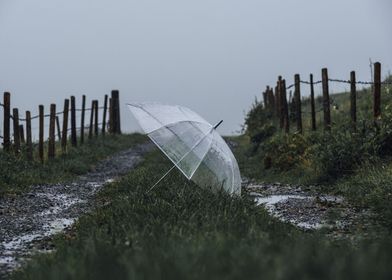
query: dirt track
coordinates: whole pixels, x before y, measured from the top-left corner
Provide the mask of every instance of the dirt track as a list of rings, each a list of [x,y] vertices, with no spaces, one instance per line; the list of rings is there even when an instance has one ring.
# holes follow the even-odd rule
[[[92,207],[92,198],[105,184],[130,171],[142,160],[143,155],[154,147],[151,143],[146,143],[119,153],[98,163],[93,171],[85,175],[76,178],[70,182],[52,185],[31,186],[28,191],[22,195],[5,197],[0,199],[0,279],[4,277],[15,268],[22,264],[24,259],[38,250],[51,251],[49,239],[54,235],[71,226],[77,218]]]

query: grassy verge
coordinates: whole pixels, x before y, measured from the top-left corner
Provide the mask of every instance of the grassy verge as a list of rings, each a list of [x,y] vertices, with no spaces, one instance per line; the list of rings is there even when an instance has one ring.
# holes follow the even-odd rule
[[[146,194],[146,190],[171,166],[158,152],[149,155],[142,164],[119,182],[110,185],[99,194],[95,211],[81,218],[71,234],[59,236],[55,241],[57,252],[36,257],[22,270],[13,274],[12,279],[261,279],[388,279],[392,272],[392,240],[387,237],[382,241],[374,241],[368,240],[356,248],[345,242],[332,242],[317,234],[301,232],[270,217],[263,208],[257,206],[246,197],[231,197],[223,193],[214,193],[204,190],[185,180],[181,174],[174,172],[162,181],[154,191]]]
[[[291,130],[289,135],[282,132],[274,112],[256,102],[249,112],[246,118],[246,131],[245,135],[235,139],[239,144],[235,154],[240,162],[242,174],[250,178],[265,182],[278,182],[294,184],[306,184],[319,185],[323,192],[330,192],[343,195],[362,208],[372,208],[378,215],[379,220],[390,230],[392,226],[392,185],[391,181],[392,165],[392,98],[390,86],[382,86],[382,116],[374,122],[372,114],[373,97],[370,88],[364,88],[357,93],[357,125],[354,131],[350,118],[350,96],[349,92],[331,95],[331,111],[332,127],[330,132],[324,131],[322,122],[323,112],[319,111],[322,107],[322,98],[316,98],[317,123],[318,131],[311,131],[310,124],[310,99],[302,100],[303,123],[304,129],[302,134],[296,133],[295,114],[291,114]]]
[[[6,193],[23,191],[24,188],[34,184],[50,183],[68,180],[75,176],[88,172],[97,161],[104,158],[113,153],[130,147],[146,140],[145,136],[136,134],[130,135],[108,135],[104,137],[95,138],[76,148],[69,147],[67,154],[46,162],[42,164],[37,161],[31,162],[27,161],[23,154],[16,156],[11,153],[6,153],[0,150],[0,196]]]

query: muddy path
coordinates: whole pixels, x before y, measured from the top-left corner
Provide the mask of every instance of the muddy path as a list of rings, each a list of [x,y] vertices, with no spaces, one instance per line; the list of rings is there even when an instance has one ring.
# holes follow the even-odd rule
[[[290,223],[303,230],[324,230],[329,236],[339,239],[352,239],[358,228],[371,227],[374,220],[374,214],[368,209],[363,209],[356,207],[342,197],[323,194],[316,186],[297,186],[277,183],[271,184],[257,183],[256,182],[244,184],[243,189],[260,207],[264,207],[272,216],[284,222]]]
[[[0,279],[7,276],[11,271],[21,265],[34,252],[51,250],[49,241],[52,236],[68,228],[84,213],[91,209],[94,195],[106,184],[125,174],[134,168],[142,159],[144,154],[153,148],[152,143],[145,143],[118,153],[98,163],[92,171],[69,182],[50,185],[31,186],[28,191],[21,195],[4,197],[0,199]]]

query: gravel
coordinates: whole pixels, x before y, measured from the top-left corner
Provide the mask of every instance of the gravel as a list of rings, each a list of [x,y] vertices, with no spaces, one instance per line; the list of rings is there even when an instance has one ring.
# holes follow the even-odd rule
[[[251,181],[248,185],[244,186],[244,190],[253,198],[258,205],[265,207],[268,212],[274,217],[284,222],[290,223],[304,230],[314,230],[323,229],[329,231],[329,234],[335,238],[346,238],[350,236],[354,228],[371,223],[373,215],[368,209],[360,209],[355,207],[341,197],[322,194],[316,186],[310,186],[288,185],[278,183],[272,184],[257,184]]]
[[[52,236],[69,228],[78,218],[92,207],[94,195],[106,184],[111,182],[130,171],[141,161],[144,154],[153,148],[152,143],[146,143],[118,153],[98,163],[92,171],[69,182],[49,185],[32,186],[23,195],[10,195],[0,199],[0,279],[7,276],[12,270],[20,266],[36,251],[49,252],[53,249],[50,241]]]

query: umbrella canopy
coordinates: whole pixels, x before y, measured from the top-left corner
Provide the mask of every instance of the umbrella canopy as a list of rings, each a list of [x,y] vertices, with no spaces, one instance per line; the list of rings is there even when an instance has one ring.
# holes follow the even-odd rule
[[[188,179],[203,187],[218,189],[223,189],[228,192],[234,194],[241,194],[241,178],[237,162],[229,147],[216,130],[217,125],[213,126],[196,113],[186,107],[148,103],[140,103],[138,104],[128,104],[130,109],[147,135],[159,148]]]

